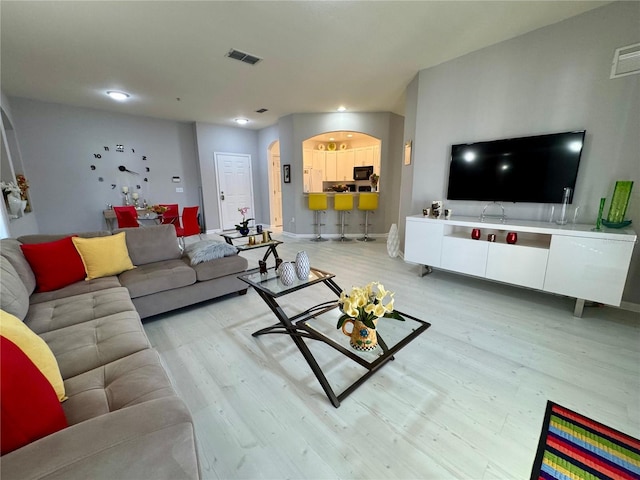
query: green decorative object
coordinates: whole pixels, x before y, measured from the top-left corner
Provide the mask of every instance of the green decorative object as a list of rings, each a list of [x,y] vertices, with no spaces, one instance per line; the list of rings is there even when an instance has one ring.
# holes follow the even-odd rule
[[[614,224],[623,222],[631,195],[631,191],[633,186],[633,181],[616,181],[615,187],[609,211],[607,218],[607,222]]]
[[[602,217],[606,200],[606,197],[604,197],[600,199],[600,203],[598,215],[595,228],[596,232],[601,230],[602,221]]]

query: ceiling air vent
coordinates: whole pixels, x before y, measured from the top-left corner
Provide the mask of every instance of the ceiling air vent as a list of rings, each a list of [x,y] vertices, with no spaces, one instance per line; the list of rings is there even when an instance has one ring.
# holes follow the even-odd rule
[[[254,65],[261,61],[262,59],[244,52],[238,50],[232,49],[225,55],[228,57],[252,65]]]
[[[610,78],[611,79],[634,74],[640,73],[640,43],[630,45],[616,49],[613,60]]]

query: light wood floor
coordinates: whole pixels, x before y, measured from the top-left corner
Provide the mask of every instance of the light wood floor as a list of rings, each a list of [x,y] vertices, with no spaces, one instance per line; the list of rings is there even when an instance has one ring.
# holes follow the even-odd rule
[[[345,288],[377,280],[396,293],[396,308],[433,323],[431,327],[335,409],[329,402],[298,350],[287,336],[271,335],[255,338],[250,334],[276,320],[253,289],[244,296],[233,296],[150,319],[144,325],[153,345],[158,349],[180,395],[184,398],[195,419],[203,478],[272,478],[523,479],[529,476],[548,398],[636,437],[640,437],[640,315],[608,307],[587,307],[581,320],[572,316],[574,300],[438,271],[420,279],[417,267],[388,256],[384,239],[369,243],[315,242],[286,238],[278,250],[284,259],[293,260],[298,250],[306,250],[313,266],[335,273],[337,283]],[[311,349],[337,391],[353,376],[364,371],[330,348],[316,343]],[[310,305],[332,297],[327,287],[318,286],[302,290]],[[281,299],[289,308],[304,307],[299,296]],[[253,268],[263,250],[246,253]]]

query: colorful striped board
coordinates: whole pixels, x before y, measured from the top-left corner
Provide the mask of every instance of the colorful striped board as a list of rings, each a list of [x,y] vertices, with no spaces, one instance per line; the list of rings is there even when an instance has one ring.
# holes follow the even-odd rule
[[[548,401],[545,419],[530,479],[543,480],[560,479],[564,480],[597,479],[640,479],[640,441],[636,439],[552,402]]]

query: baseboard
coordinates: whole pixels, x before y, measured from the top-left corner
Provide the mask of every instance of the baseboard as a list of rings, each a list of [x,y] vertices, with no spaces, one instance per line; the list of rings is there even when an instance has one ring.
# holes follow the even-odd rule
[[[315,238],[315,234],[311,233],[298,234],[284,231],[282,231],[282,236],[297,239],[310,239]],[[322,233],[321,236],[329,240],[332,240],[340,238],[340,233],[334,233],[328,234]],[[372,238],[379,239],[387,239],[387,233],[379,234],[371,234],[367,235]],[[354,240],[362,238],[363,234],[359,233],[357,234],[346,234],[345,237]]]
[[[621,302],[620,308],[626,310],[634,312],[640,313],[640,304],[629,302],[625,301]]]

